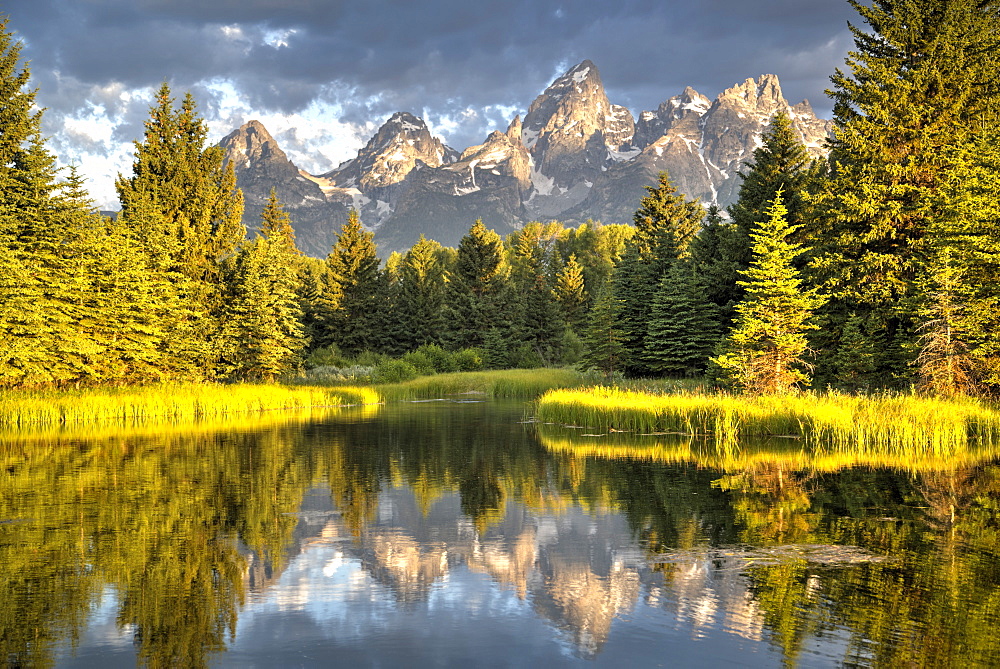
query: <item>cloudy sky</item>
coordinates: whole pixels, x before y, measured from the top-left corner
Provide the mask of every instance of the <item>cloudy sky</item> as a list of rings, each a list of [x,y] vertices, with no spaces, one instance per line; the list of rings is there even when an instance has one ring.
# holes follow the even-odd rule
[[[845,0],[422,0],[6,0],[0,10],[9,16],[9,27],[23,43],[40,104],[47,108],[43,129],[62,164],[76,163],[89,179],[92,194],[102,208],[118,208],[112,184],[117,173],[130,171],[132,141],[140,137],[154,89],[167,80],[176,94],[192,91],[216,141],[247,120],[260,119],[299,167],[319,174],[352,157],[389,115],[401,109],[423,117],[433,131],[458,150],[482,141],[491,129],[501,129],[559,74],[585,58],[596,63],[612,102],[626,106],[636,115],[691,86],[711,98],[735,83],[765,73],[777,74],[791,103],[808,97],[820,116],[829,117],[828,78],[852,46],[846,22],[857,17]]]

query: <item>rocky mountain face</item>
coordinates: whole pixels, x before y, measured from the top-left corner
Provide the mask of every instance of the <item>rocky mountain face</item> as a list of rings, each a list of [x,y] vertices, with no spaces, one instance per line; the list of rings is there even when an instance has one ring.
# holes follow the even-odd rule
[[[647,186],[655,183],[660,172],[667,170],[680,193],[725,207],[736,199],[741,179],[738,173],[758,145],[773,114],[785,110],[810,152],[821,155],[833,122],[817,118],[807,100],[793,106],[783,98],[777,76],[766,74],[723,91],[714,101],[689,88],[635,119],[627,108],[609,102],[595,64],[585,60],[557,79],[531,103],[524,118],[515,117],[505,132],[493,131],[482,144],[457,152],[432,136],[422,120],[404,111],[391,116],[356,157],[324,175],[309,175],[294,166],[259,122],[253,121],[230,134],[221,143],[247,199],[247,227],[256,227],[261,207],[273,186],[293,219],[301,248],[311,255],[326,256],[351,206],[358,210],[366,226],[375,230],[381,254],[408,248],[423,234],[453,247],[477,217],[503,235],[532,220],[561,220],[572,224],[590,218],[608,223],[629,222]]]

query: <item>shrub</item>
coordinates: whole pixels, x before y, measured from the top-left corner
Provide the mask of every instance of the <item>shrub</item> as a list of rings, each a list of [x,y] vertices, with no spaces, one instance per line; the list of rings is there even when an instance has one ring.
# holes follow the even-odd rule
[[[368,366],[376,367],[390,359],[389,356],[368,350],[364,350],[355,357],[354,362],[355,365]]]
[[[523,369],[532,369],[545,366],[544,361],[539,353],[530,344],[522,343],[515,349],[513,353],[508,359],[511,366]]]
[[[342,367],[348,364],[347,360],[342,354],[336,345],[332,344],[331,345],[315,349],[304,359],[304,368],[309,369],[324,367]]]
[[[456,352],[453,356],[454,363],[458,371],[478,371],[483,369],[483,358],[482,353],[479,349],[473,348],[467,348]]]
[[[457,366],[453,355],[435,344],[426,344],[419,347],[415,352],[425,354],[430,360],[435,371],[439,373],[447,373],[457,371]]]
[[[414,365],[404,360],[400,359],[395,360],[389,359],[376,366],[372,376],[373,382],[380,383],[398,383],[411,380],[417,377],[418,373]]]
[[[402,358],[402,360],[412,365],[416,370],[419,375],[427,375],[432,374],[436,371],[431,358],[422,351],[418,350],[405,354]]]

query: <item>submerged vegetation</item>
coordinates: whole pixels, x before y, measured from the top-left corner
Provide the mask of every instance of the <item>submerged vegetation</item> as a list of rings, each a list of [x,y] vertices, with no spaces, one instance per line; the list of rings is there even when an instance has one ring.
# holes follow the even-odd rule
[[[965,397],[946,399],[898,394],[859,396],[832,392],[821,394],[743,396],[701,393],[661,395],[601,387],[584,390],[557,390],[546,393],[538,402],[537,419],[542,422],[578,425],[605,431],[613,430],[642,433],[671,432],[713,438],[717,444],[736,444],[742,439],[762,437],[789,437],[801,439],[806,445],[866,451],[876,449],[885,453],[923,451],[945,455],[974,442],[991,445],[1000,439],[1000,411],[981,400]]]

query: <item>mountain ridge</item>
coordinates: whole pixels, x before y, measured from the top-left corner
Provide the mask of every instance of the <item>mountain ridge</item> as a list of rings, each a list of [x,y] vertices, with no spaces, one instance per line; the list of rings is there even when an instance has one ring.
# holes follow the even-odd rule
[[[807,100],[792,106],[783,96],[777,75],[767,74],[732,85],[712,100],[690,87],[637,117],[608,99],[597,67],[587,59],[566,71],[533,100],[524,116],[517,114],[504,131],[494,130],[481,143],[458,151],[432,135],[423,120],[408,112],[395,112],[354,157],[325,174],[312,175],[296,167],[259,121],[249,121],[220,142],[246,196],[248,227],[255,227],[263,203],[273,186],[292,218],[302,251],[320,257],[327,255],[350,208],[357,209],[365,226],[375,231],[381,254],[408,249],[422,234],[453,247],[477,218],[504,235],[531,220],[628,222],[647,186],[655,184],[660,171],[668,171],[679,192],[708,204],[728,205],[738,195],[741,166],[750,159],[774,113],[784,111],[811,153],[821,156],[833,122],[817,118]]]

